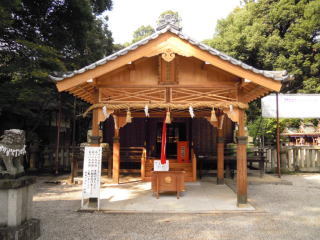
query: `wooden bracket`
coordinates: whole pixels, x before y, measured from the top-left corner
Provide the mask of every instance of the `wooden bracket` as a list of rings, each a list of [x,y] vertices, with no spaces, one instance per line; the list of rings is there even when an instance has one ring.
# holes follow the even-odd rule
[[[212,122],[210,119],[210,117],[204,117],[212,126],[217,128],[218,126],[218,121]]]
[[[229,108],[228,110],[224,109],[223,112],[234,122],[239,123],[239,109],[237,108],[233,109],[232,112]]]
[[[126,118],[125,116],[121,116],[113,115],[114,121],[114,128],[117,130],[121,130],[119,129],[125,126],[127,122],[126,123]]]

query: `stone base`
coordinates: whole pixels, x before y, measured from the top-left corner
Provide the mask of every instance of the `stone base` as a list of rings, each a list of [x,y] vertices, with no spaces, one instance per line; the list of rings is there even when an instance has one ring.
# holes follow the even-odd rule
[[[238,207],[245,206],[246,206],[247,202],[247,195],[245,194],[241,195],[237,194],[237,203]]]
[[[25,176],[17,179],[0,179],[0,226],[9,227],[17,227],[32,218],[32,209],[33,191],[34,185],[36,178],[32,177]]]
[[[217,178],[217,184],[220,185],[224,184],[224,179],[221,179]]]
[[[34,240],[40,237],[40,220],[38,219],[29,219],[22,224],[18,226],[12,227],[0,227],[0,239],[3,240]]]
[[[24,171],[23,173],[19,173],[12,175],[5,172],[1,172],[0,175],[0,179],[16,179],[21,177],[25,175]]]

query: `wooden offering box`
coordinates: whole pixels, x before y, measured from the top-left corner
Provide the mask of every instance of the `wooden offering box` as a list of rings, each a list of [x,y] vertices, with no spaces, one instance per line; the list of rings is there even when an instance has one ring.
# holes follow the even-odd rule
[[[164,192],[177,192],[177,197],[179,200],[180,192],[184,191],[184,179],[185,171],[152,171],[152,189],[153,193],[155,193],[157,198],[159,198],[159,193]]]

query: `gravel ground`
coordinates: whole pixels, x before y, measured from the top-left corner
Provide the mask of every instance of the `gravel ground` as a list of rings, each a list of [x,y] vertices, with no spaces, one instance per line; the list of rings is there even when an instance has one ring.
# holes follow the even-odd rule
[[[45,183],[45,178],[40,178],[36,188],[37,193],[34,198],[34,215],[41,220],[41,239],[97,239],[134,240],[182,239],[186,240],[199,239],[247,240],[251,239],[258,240],[268,239],[295,240],[320,240],[320,174],[301,174],[282,176],[286,180],[291,181],[294,185],[274,185],[270,184],[258,185],[249,185],[249,200],[259,211],[248,213],[202,214],[116,214],[97,212],[78,212],[81,187],[77,186]]]

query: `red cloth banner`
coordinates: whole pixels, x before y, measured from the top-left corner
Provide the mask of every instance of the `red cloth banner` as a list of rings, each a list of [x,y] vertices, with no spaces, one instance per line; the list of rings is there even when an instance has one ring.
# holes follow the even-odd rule
[[[162,132],[161,151],[161,164],[165,164],[166,162],[166,131],[167,133],[166,127],[166,123],[164,118]]]

